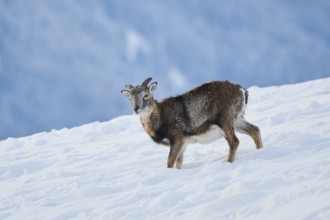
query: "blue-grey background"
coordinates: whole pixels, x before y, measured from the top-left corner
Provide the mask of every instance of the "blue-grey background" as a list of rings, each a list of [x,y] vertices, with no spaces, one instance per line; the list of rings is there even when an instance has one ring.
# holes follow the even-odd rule
[[[330,0],[239,0],[235,1],[221,0],[168,0],[164,1],[148,0],[133,1],[129,0],[0,0],[0,139],[28,135],[36,132],[75,126],[94,121],[104,121],[123,114],[130,114],[131,110],[128,100],[119,92],[126,83],[137,84],[150,75],[160,83],[155,95],[158,100],[170,95],[176,95],[202,83],[217,79],[227,79],[247,87],[276,85],[300,82],[312,79],[330,76]]]

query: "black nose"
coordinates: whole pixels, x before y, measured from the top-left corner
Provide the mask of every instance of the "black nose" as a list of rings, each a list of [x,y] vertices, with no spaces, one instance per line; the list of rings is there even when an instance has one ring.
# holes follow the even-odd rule
[[[134,110],[137,114],[138,108],[139,107],[136,107],[135,106]]]

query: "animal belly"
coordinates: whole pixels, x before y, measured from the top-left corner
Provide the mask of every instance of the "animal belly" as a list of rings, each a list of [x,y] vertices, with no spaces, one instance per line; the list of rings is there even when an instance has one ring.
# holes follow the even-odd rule
[[[206,132],[202,134],[198,135],[190,136],[186,141],[187,144],[191,143],[195,143],[206,144],[213,142],[216,140],[220,139],[220,138],[224,137],[224,133],[222,129],[220,127],[213,125],[215,126],[211,126],[211,128]]]

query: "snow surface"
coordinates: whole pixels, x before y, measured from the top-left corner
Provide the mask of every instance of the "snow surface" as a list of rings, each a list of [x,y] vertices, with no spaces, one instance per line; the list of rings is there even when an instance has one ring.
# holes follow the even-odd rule
[[[251,87],[247,118],[261,128],[264,145],[264,149],[256,150],[250,138],[239,134],[240,146],[233,164],[226,162],[228,147],[223,139],[208,145],[194,145],[188,146],[182,170],[166,169],[166,161],[169,150],[152,142],[142,129],[138,117],[133,115],[119,117],[104,123],[97,122],[70,129],[55,130],[17,139],[11,138],[0,142],[0,219],[158,219],[275,219],[300,219],[309,220],[330,219],[330,78],[298,84],[263,88]]]

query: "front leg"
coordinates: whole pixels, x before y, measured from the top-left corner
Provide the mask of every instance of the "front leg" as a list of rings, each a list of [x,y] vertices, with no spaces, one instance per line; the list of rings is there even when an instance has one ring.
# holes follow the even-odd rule
[[[182,147],[181,151],[177,158],[176,163],[176,167],[177,169],[181,169],[182,167],[183,160],[184,156],[184,154],[186,147],[184,147],[186,146]]]
[[[175,162],[177,162],[177,168],[180,169],[182,164],[183,156],[184,155],[181,155],[183,148],[183,144],[182,140],[178,140],[174,142],[176,143],[171,144],[170,149],[169,155],[168,156],[167,167],[169,168],[173,168]],[[179,161],[177,161],[179,155],[180,157]]]

